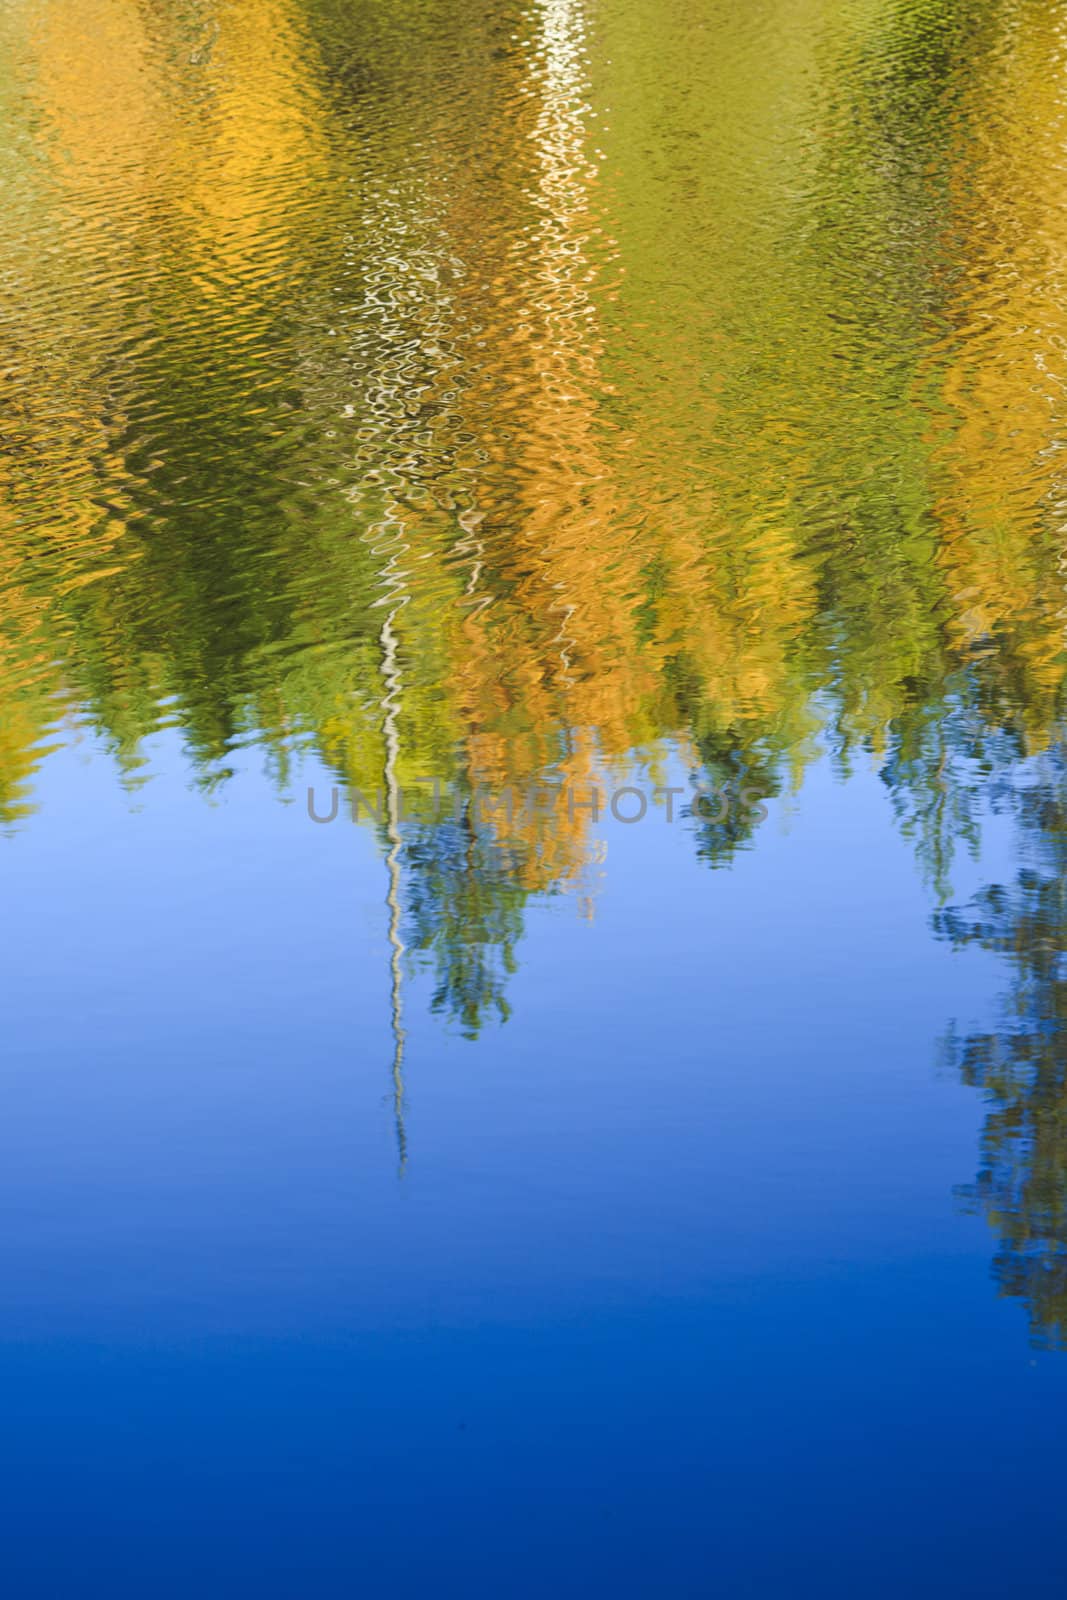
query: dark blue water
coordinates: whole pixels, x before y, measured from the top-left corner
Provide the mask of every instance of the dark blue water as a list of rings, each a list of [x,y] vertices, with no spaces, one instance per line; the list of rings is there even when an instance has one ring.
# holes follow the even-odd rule
[[[862,774],[842,787],[816,768],[799,804],[770,818],[759,849],[695,894],[686,831],[657,819],[607,832],[608,871],[593,926],[563,903],[529,919],[510,1021],[475,1048],[431,1019],[418,982],[407,997],[407,1166],[398,1180],[390,1084],[389,975],[381,954],[385,871],[365,831],[341,820],[326,829],[263,796],[255,774],[241,774],[218,806],[187,793],[166,745],[150,803],[131,815],[99,757],[57,756],[44,771],[42,813],[7,872],[7,908],[21,935],[9,952],[8,1059],[0,1168],[8,1570],[15,1594],[156,1593],[629,1593],[998,1594],[1017,1572],[1052,1584],[1059,1572],[1061,1358],[1029,1348],[1020,1306],[993,1293],[988,1225],[954,1207],[951,1190],[973,1172],[982,1105],[933,1059],[948,1018],[985,1016],[994,963],[931,942],[924,893],[890,829],[882,786]]]

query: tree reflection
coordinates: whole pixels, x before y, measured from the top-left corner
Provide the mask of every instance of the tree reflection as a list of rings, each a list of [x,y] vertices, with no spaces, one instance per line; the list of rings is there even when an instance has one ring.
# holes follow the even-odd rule
[[[1021,848],[1026,863],[1012,883],[987,886],[967,907],[942,909],[934,919],[938,934],[958,947],[976,946],[1004,957],[1012,972],[1011,987],[1002,1001],[1003,1023],[997,1030],[948,1038],[948,1052],[966,1083],[981,1090],[990,1108],[982,1135],[982,1164],[975,1185],[962,1193],[986,1214],[1000,1239],[994,1270],[1003,1293],[1025,1300],[1037,1339],[1067,1348],[1067,747],[1060,743],[1027,767],[1010,801],[1022,835]]]
[[[677,0],[549,0],[439,8],[270,0],[256,10],[72,0],[63,8],[13,7],[0,21],[18,90],[3,103],[13,201],[0,224],[0,324],[10,417],[0,462],[0,823],[25,822],[36,764],[73,722],[99,731],[131,785],[144,775],[144,742],[161,727],[179,727],[197,783],[223,783],[241,747],[256,745],[281,784],[297,754],[312,750],[351,796],[437,782],[458,796],[590,783],[600,768],[653,770],[677,753],[692,779],[688,823],[700,858],[719,867],[748,844],[768,797],[788,793],[826,745],[841,768],[874,758],[935,894],[949,897],[953,852],[973,845],[992,774],[1049,746],[1063,708],[1062,365],[1067,214],[1048,180],[1067,136],[1060,25],[1045,7],[1018,28],[1009,4],[846,6],[800,0],[767,48],[746,7],[722,7],[704,31]],[[580,884],[595,843],[590,817],[563,808],[461,811],[440,824],[396,814],[379,833],[390,881],[390,970],[425,963],[438,1007],[469,1034],[504,1013],[528,898]]]

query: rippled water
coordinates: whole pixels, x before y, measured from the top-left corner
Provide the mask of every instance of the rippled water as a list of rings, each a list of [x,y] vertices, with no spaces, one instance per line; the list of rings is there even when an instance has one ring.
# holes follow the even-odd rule
[[[14,0],[1,11],[0,846],[8,934],[0,1269],[17,1593],[184,1594],[495,1593],[989,1595],[1062,1578],[1058,1416],[1067,1393],[1067,794],[1064,740],[1067,8],[1057,0],[172,0]]]

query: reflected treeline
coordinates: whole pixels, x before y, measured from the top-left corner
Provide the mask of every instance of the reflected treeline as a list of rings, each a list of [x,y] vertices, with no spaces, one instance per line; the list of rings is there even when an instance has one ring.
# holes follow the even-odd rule
[[[964,1196],[984,1210],[1001,1238],[994,1270],[1004,1293],[1025,1300],[1036,1339],[1067,1348],[1067,744],[1062,742],[1026,769],[1006,796],[1020,829],[1024,864],[1012,884],[988,886],[966,909],[943,909],[934,920],[939,934],[959,947],[975,945],[1003,956],[1012,970],[1012,986],[1002,1002],[1003,1020],[998,1030],[948,1039],[948,1052],[967,1083],[981,1089],[990,1108],[982,1137],[982,1166],[976,1183]]]
[[[1062,719],[1064,567],[1060,465],[1067,225],[1054,180],[1063,163],[1065,40],[1061,10],[1038,2],[710,5],[699,27],[683,0],[394,0],[388,8],[365,0],[30,0],[1,18],[7,207],[0,229],[0,325],[7,399],[0,517],[0,819],[13,826],[33,811],[33,770],[68,726],[89,725],[107,740],[129,784],[143,781],[145,738],[178,727],[199,782],[223,782],[238,748],[259,746],[282,785],[295,755],[314,749],[349,793],[440,782],[453,794],[589,785],[604,768],[655,773],[677,751],[697,784],[767,797],[793,787],[823,744],[842,766],[875,756],[930,880],[947,895],[953,849],[973,836],[987,772],[1004,749],[1040,760]],[[405,948],[433,963],[437,1004],[470,1034],[503,1009],[527,897],[583,883],[594,828],[587,810],[468,808],[441,825],[415,815],[380,833],[397,872]],[[746,844],[759,808],[731,805],[722,818],[692,817],[697,850],[715,866]]]

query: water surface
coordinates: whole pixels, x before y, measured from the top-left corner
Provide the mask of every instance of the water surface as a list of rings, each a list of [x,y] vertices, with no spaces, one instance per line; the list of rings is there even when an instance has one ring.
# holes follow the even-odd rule
[[[0,1272],[8,1562],[18,1595],[262,1594],[991,1595],[1063,1581],[1059,1426],[1067,1390],[1067,796],[1064,742],[1067,10],[1058,0],[390,0],[13,0],[1,13],[0,859],[6,910]]]

